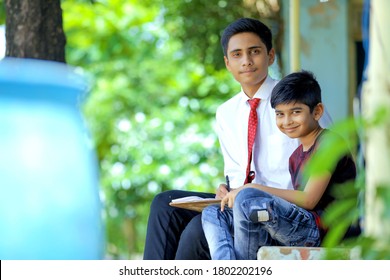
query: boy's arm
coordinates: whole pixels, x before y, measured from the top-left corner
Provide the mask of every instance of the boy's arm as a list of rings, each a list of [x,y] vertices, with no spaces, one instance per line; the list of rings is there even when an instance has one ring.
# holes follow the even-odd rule
[[[229,177],[232,188],[235,188],[242,185],[245,179],[245,175],[242,170],[237,158],[234,157],[234,151],[231,149],[238,149],[232,146],[232,139],[227,139],[229,134],[225,131],[227,125],[224,120],[219,110],[217,110],[216,117],[216,121],[215,128],[218,138],[223,159],[224,165],[224,176],[228,175]],[[235,137],[239,137],[236,134]]]
[[[317,204],[323,195],[328,185],[331,178],[331,173],[327,173],[321,176],[310,177],[303,191],[297,190],[288,190],[275,188],[262,185],[258,184],[247,184],[237,189],[233,190],[226,195],[221,202],[221,210],[223,210],[226,204],[229,207],[233,207],[234,202],[235,198],[239,191],[245,188],[255,188],[266,192],[279,197],[288,201],[298,206],[308,210],[312,210]]]

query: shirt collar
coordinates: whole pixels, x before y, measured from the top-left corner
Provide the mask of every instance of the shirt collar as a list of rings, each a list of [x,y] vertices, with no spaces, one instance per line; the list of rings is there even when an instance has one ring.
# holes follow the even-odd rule
[[[253,98],[259,98],[262,100],[266,100],[270,98],[271,94],[274,85],[274,81],[268,74],[266,78],[266,79],[255,94]],[[246,102],[249,98],[244,92],[241,87],[241,91],[240,93],[242,100]]]

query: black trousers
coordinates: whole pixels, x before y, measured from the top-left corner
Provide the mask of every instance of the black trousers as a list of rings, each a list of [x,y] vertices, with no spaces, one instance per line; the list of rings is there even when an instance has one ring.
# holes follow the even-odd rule
[[[206,239],[201,224],[201,214],[198,212],[169,206],[169,202],[173,199],[194,195],[205,198],[214,198],[216,194],[183,191],[171,190],[156,195],[151,204],[146,237],[144,253],[144,260],[206,260],[211,259]]]

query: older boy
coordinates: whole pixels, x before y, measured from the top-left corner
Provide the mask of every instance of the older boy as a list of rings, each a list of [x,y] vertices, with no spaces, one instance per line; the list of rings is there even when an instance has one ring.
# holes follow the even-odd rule
[[[307,161],[317,149],[325,133],[318,121],[324,113],[324,108],[321,102],[321,89],[315,78],[310,72],[303,71],[288,75],[277,84],[273,90],[271,98],[271,105],[275,110],[277,128],[290,138],[299,139],[301,144],[289,158],[289,167],[294,189],[281,189],[275,188],[271,185],[257,184],[247,184],[232,191],[222,198],[221,206],[210,206],[203,210],[202,215],[203,228],[208,242],[212,259],[256,259],[256,254],[259,247],[269,245],[304,246],[319,246],[323,238],[324,230],[321,226],[320,218],[325,209],[334,199],[330,191],[332,187],[354,179],[356,175],[355,165],[351,157],[347,155],[339,159],[335,168],[320,175],[312,175],[305,181],[303,174],[303,169]]]
[[[221,105],[218,109],[216,115],[216,126],[224,161],[224,173],[229,176],[231,187],[236,188],[246,183],[251,182],[272,186],[278,188],[292,188],[291,181],[288,170],[288,158],[292,152],[298,145],[298,140],[287,137],[277,129],[273,111],[270,105],[270,97],[272,89],[278,83],[268,75],[268,67],[273,64],[275,57],[275,52],[272,46],[272,37],[270,29],[260,21],[248,18],[242,18],[229,25],[224,31],[221,41],[226,67],[240,84],[242,89],[239,93]],[[208,247],[201,225],[201,215],[197,212],[168,206],[170,201],[177,198],[194,195],[205,197],[212,197],[223,198],[228,192],[225,184],[221,184],[217,190],[216,194],[201,193],[173,190],[158,194],[152,202],[145,245],[144,259],[206,259],[210,258]],[[250,114],[252,101],[257,101],[257,107],[252,110],[258,118],[254,142],[248,148],[248,118]],[[330,124],[329,116],[324,122]]]

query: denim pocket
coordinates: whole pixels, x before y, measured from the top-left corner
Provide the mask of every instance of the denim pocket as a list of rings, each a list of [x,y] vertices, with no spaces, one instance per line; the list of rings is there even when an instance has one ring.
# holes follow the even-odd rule
[[[276,212],[275,219],[276,223],[273,227],[274,234],[274,238],[283,244],[289,246],[319,246],[320,242],[320,236],[319,231],[314,218],[312,214],[308,211],[293,204],[282,204],[278,203],[279,208]]]

